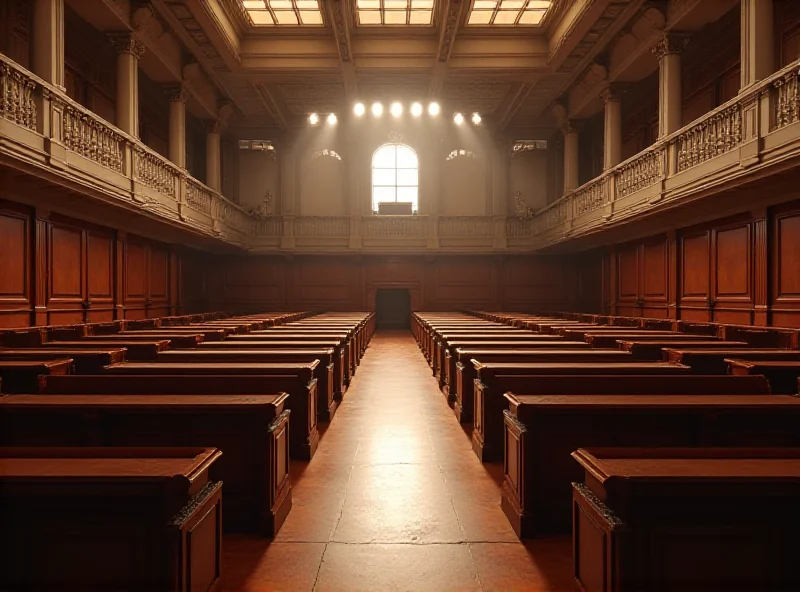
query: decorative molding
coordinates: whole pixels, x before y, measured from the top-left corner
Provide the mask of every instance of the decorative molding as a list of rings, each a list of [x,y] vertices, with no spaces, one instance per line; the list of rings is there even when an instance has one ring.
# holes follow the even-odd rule
[[[112,45],[118,54],[128,53],[138,60],[144,55],[145,50],[145,46],[137,36],[136,34],[129,32],[113,32],[107,34]]]
[[[599,94],[604,103],[613,102],[621,102],[624,95],[627,91],[629,87],[628,85],[620,83],[613,83],[606,88]]]
[[[670,33],[660,38],[652,49],[653,53],[659,61],[667,55],[676,55],[682,52],[689,40],[689,35],[687,34]]]
[[[189,91],[188,84],[176,83],[178,84],[171,84],[163,85],[163,89],[170,101],[175,101],[186,102],[189,97]]]
[[[574,133],[578,133],[582,127],[583,123],[581,120],[569,119],[562,123],[561,128],[562,134],[566,136],[566,135]]]
[[[463,3],[462,0],[449,0],[445,2],[444,17],[441,25],[437,57],[438,61],[446,63],[449,59],[452,52],[452,48],[458,31],[461,12]]]
[[[335,37],[337,42],[340,60],[345,63],[351,62],[350,39],[350,34],[343,0],[329,0],[330,13]]]

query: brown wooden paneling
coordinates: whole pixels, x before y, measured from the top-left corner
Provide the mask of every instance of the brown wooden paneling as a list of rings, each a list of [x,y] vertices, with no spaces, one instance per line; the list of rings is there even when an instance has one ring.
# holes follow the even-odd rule
[[[82,322],[84,318],[85,286],[84,241],[84,231],[77,227],[51,223],[49,237],[49,276],[48,280],[49,292],[47,300],[48,323],[53,324]]]
[[[31,261],[30,250],[31,217],[22,211],[15,211],[0,204],[0,274],[0,327],[25,326],[29,324],[31,311],[30,288]]]
[[[800,205],[793,204],[787,207],[777,211],[772,221],[771,262],[771,290],[772,324],[794,327],[800,326]]]
[[[104,234],[94,231],[87,231],[87,293],[89,308],[87,312],[88,320],[95,322],[105,322],[114,319],[115,250],[115,240],[113,234]]]
[[[144,303],[147,295],[147,248],[145,244],[134,241],[129,241],[126,245],[125,270],[125,286],[126,302],[131,303],[135,302]]]

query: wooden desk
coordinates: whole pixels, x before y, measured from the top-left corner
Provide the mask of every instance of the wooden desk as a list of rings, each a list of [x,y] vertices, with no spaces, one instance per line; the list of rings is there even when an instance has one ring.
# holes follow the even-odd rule
[[[335,348],[326,348],[324,349],[273,349],[269,350],[257,349],[227,349],[179,350],[162,352],[158,358],[158,362],[229,363],[309,363],[319,360],[315,375],[317,379],[318,421],[330,422],[341,400],[341,394],[336,399],[334,389],[334,362]]]
[[[454,357],[456,361],[456,388],[454,406],[454,412],[459,422],[471,422],[473,418],[474,402],[474,381],[477,376],[477,371],[472,361],[476,360],[481,363],[528,363],[533,362],[546,363],[568,363],[572,364],[588,362],[599,363],[631,361],[630,353],[617,350],[600,351],[587,348],[573,349],[504,349],[500,350],[486,349],[456,349]]]
[[[686,374],[691,370],[687,367],[665,363],[636,362],[630,363],[521,363],[484,363],[473,361],[478,377],[474,381],[473,422],[472,446],[475,453],[483,462],[502,459],[503,429],[502,413],[507,405],[502,392],[496,391],[495,375],[507,376],[522,375],[530,377],[548,375],[608,375],[620,377],[629,375],[662,376]]]
[[[800,360],[800,351],[796,350],[776,349],[752,349],[748,347],[724,348],[709,348],[695,349],[696,343],[665,349],[664,356],[667,361],[684,364],[692,368],[693,372],[699,374],[727,374],[728,366],[725,360],[729,358],[734,358],[748,360]]]
[[[600,449],[574,451],[572,455],[584,473],[583,483],[573,483],[573,496],[575,577],[584,589],[620,592],[627,590],[800,590],[800,575],[796,568],[797,545],[796,535],[800,522],[797,501],[800,490],[800,449]]]
[[[87,350],[71,348],[53,348],[0,349],[0,360],[4,361],[23,360],[47,360],[72,359],[75,372],[79,374],[94,374],[102,372],[103,368],[108,365],[125,361],[125,348],[103,349],[99,348]]]
[[[309,349],[324,349],[333,348],[335,352],[334,357],[334,397],[338,400],[342,399],[350,378],[347,355],[348,351],[347,347],[338,339],[330,339],[315,341],[285,341],[281,340],[267,341],[248,341],[244,340],[236,341],[227,340],[222,342],[212,342],[198,345],[198,350],[212,350],[216,351],[229,349],[234,350],[263,350],[286,349],[292,350]]]
[[[89,343],[100,342],[104,343],[117,342],[148,342],[167,341],[169,349],[194,349],[203,339],[202,335],[195,333],[184,334],[137,331],[132,332],[98,335],[92,335],[85,337],[82,341]]]
[[[73,364],[72,359],[59,358],[54,360],[0,360],[0,376],[3,380],[4,393],[36,393],[38,389],[38,380],[40,375],[61,375],[70,373]]]
[[[136,338],[151,339],[155,338],[162,339],[169,339],[171,342],[170,347],[174,349],[196,348],[198,344],[207,341],[221,341],[225,336],[225,332],[216,330],[206,330],[186,329],[179,327],[173,327],[162,330],[121,331],[117,335],[121,338],[131,337]]]
[[[800,432],[796,428],[800,415],[800,399],[785,396],[759,395],[654,395],[644,394],[622,395],[521,395],[506,393],[509,408],[504,412],[506,459],[502,498],[502,508],[521,537],[548,532],[569,532],[572,522],[570,509],[571,493],[570,483],[582,479],[582,472],[570,456],[577,448],[599,446],[663,447],[670,446],[703,447],[770,446],[800,446]]]
[[[634,340],[620,340],[617,342],[620,349],[629,352],[636,360],[649,361],[671,361],[664,350],[670,348],[680,348],[686,345],[686,340],[672,340],[668,338],[661,340],[644,341]],[[690,342],[690,347],[695,350],[702,349],[717,349],[726,348],[730,349],[747,348],[747,343],[742,341],[724,341],[716,339],[717,340],[694,340]]]
[[[587,333],[583,338],[594,348],[611,348],[618,349],[618,341],[624,340],[649,341],[663,341],[667,339],[677,342],[709,341],[708,336],[687,334],[669,333],[664,333],[652,331],[643,331],[639,333],[618,333],[614,332],[592,333]]]
[[[0,555],[0,588],[7,590],[162,590],[172,592],[211,591],[219,580],[221,568],[220,529],[222,484],[214,477],[221,454],[217,449],[91,448],[75,449],[57,448],[0,448],[0,503],[4,540],[10,543]]]
[[[780,394],[797,394],[796,389],[800,375],[800,361],[796,360],[772,361],[768,360],[756,361],[736,359],[726,359],[725,361],[729,366],[729,373],[733,375],[762,375],[766,377],[770,384],[773,393]]]
[[[266,392],[278,392],[285,391],[291,395],[286,407],[291,410],[290,450],[294,459],[310,460],[317,448],[319,436],[317,428],[317,380],[315,376],[319,361],[308,363],[173,363],[125,363],[109,366],[105,370],[108,375],[119,379],[123,382],[130,376],[180,376],[186,384],[183,392],[204,392],[202,385],[206,380],[206,376],[252,376],[262,378]],[[215,391],[221,393],[230,392],[231,387]],[[107,392],[116,392],[113,388]]]
[[[255,342],[265,343],[270,341],[277,342],[295,342],[324,343],[330,346],[332,341],[345,349],[345,384],[348,385],[355,371],[359,354],[353,340],[346,333],[309,333],[282,332],[270,333],[260,333],[252,332],[246,335],[232,335],[225,341],[238,343]]]
[[[148,341],[114,339],[107,340],[101,339],[85,339],[87,340],[47,343],[42,345],[40,349],[64,349],[90,351],[101,349],[125,349],[125,361],[148,361],[155,360],[159,352],[167,350],[170,340],[158,340],[152,339]]]

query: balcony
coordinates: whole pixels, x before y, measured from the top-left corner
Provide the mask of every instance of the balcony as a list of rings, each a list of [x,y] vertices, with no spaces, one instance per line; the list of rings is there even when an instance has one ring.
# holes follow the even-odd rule
[[[634,217],[655,214],[695,198],[719,192],[732,184],[781,170],[794,158],[800,156],[800,94],[798,90],[798,65],[792,64],[741,93],[737,97],[657,142],[652,146],[573,191],[536,213],[532,225],[531,248],[536,249],[619,226]]]
[[[530,218],[495,216],[329,216],[325,217],[255,216],[189,175],[156,152],[72,100],[62,92],[0,54],[0,158],[5,165],[78,189],[80,193],[186,230],[258,253],[283,252],[329,253],[434,252],[440,253],[527,252],[613,228],[640,216],[654,214],[700,195],[721,190],[727,185],[795,165],[790,160],[800,155],[800,98],[796,65],[783,69],[732,100],[544,208]]]

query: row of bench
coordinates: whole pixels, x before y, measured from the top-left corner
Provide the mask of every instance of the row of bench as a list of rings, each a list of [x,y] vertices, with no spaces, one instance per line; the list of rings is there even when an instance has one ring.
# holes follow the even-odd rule
[[[132,328],[119,324],[116,331],[97,335],[97,326],[6,332],[0,360],[7,362],[3,376],[12,377],[15,389],[35,387],[35,393],[0,397],[0,503],[11,540],[20,542],[0,560],[0,589],[210,590],[219,579],[221,531],[250,531],[270,536],[277,532],[291,508],[290,458],[311,459],[318,443],[317,421],[330,421],[374,331],[374,315],[361,313],[309,316],[306,313],[193,320],[188,325],[152,322],[150,326]],[[4,373],[16,363],[61,364],[65,371],[44,373],[30,383],[28,372]],[[128,361],[129,346],[156,345],[147,360]]]
[[[701,589],[758,589],[765,577],[781,584],[774,589],[791,589],[799,580],[777,552],[755,534],[771,527],[771,541],[790,536],[799,514],[791,508],[790,496],[800,481],[800,438],[800,399],[772,392],[797,392],[799,371],[789,374],[800,356],[797,350],[757,347],[765,344],[758,328],[749,343],[747,330],[739,329],[736,336],[679,332],[663,326],[620,326],[534,315],[482,315],[415,313],[411,327],[459,421],[472,421],[473,449],[483,461],[502,460],[504,465],[501,505],[520,538],[573,531],[576,581],[586,590]],[[742,507],[741,496],[754,504],[773,496],[785,519],[777,526],[768,519],[778,514]],[[736,556],[749,558],[728,571],[716,549],[730,550],[734,540],[742,542]],[[766,376],[752,371],[765,363],[782,364],[783,374]],[[711,503],[706,492],[723,493]],[[704,514],[710,505],[718,510],[711,517]],[[677,505],[668,498],[674,493],[680,497]]]

